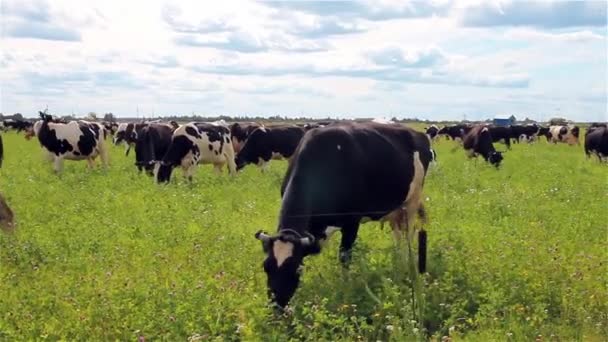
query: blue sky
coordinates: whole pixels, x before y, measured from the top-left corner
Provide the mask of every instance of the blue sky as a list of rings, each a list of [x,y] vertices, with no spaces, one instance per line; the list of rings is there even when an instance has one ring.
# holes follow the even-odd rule
[[[149,1],[2,0],[1,4],[2,30],[0,57],[0,113],[20,112],[30,117],[48,105],[50,112],[60,114],[96,112],[112,112],[120,116],[134,116],[138,107],[141,115],[200,114],[360,117],[416,117],[426,119],[479,119],[506,114],[542,120],[558,115],[581,121],[607,121],[607,4],[603,1],[431,0],[427,1],[387,0],[365,1]]]

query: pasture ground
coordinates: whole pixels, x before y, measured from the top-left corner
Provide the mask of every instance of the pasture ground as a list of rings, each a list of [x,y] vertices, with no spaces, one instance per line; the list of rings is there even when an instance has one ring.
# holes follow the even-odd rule
[[[454,143],[442,140],[435,146],[440,162],[432,168],[425,184],[426,207],[430,216],[428,274],[424,276],[423,332],[412,311],[409,278],[400,252],[395,250],[390,231],[373,222],[362,226],[350,270],[344,271],[337,260],[337,236],[321,255],[307,259],[302,283],[292,303],[294,312],[286,317],[275,317],[267,304],[262,248],[252,235],[259,229],[275,231],[280,200],[279,188],[287,163],[274,161],[267,175],[250,165],[233,180],[227,174],[217,177],[209,166],[200,167],[191,186],[177,172],[176,182],[162,187],[135,170],[133,156],[124,157],[124,148],[111,147],[111,168],[86,171],[86,162],[66,162],[64,173],[57,177],[43,158],[37,140],[26,141],[21,134],[3,133],[6,158],[0,173],[0,189],[16,214],[18,228],[14,234],[0,234],[0,340],[134,340],[142,336],[147,340],[224,340],[263,341],[416,340],[425,333],[434,341],[450,334],[453,340],[481,341],[506,340],[603,341],[608,335],[608,206],[608,167],[586,159],[581,146],[549,145],[545,141],[532,145],[514,145],[498,171],[481,161],[467,160],[461,148],[453,151]]]

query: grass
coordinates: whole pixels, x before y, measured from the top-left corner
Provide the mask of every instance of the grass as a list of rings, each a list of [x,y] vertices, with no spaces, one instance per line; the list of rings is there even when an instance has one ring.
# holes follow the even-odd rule
[[[58,177],[44,160],[37,142],[12,133],[3,134],[6,158],[0,173],[0,189],[14,211],[19,224],[15,234],[0,234],[0,340],[134,340],[142,336],[147,340],[242,340],[246,341],[329,340],[414,340],[427,337],[435,341],[449,335],[454,340],[480,341],[503,340],[571,340],[602,341],[608,334],[608,258],[607,225],[608,167],[586,159],[581,147],[547,144],[515,145],[498,171],[481,161],[466,160],[463,150],[452,151],[454,143],[442,140],[436,145],[439,161],[431,170],[425,185],[426,206],[430,216],[428,274],[423,277],[423,320],[417,322],[411,306],[411,284],[400,253],[395,250],[389,229],[381,230],[376,222],[362,226],[350,271],[342,270],[337,259],[338,238],[319,256],[307,259],[303,282],[292,303],[293,314],[277,318],[267,306],[262,246],[252,236],[259,229],[275,231],[280,202],[279,187],[287,163],[273,161],[270,173],[262,175],[256,167],[248,167],[233,180],[227,175],[215,176],[208,165],[199,169],[192,186],[182,180],[180,173],[169,186],[157,186],[152,179],[137,173],[132,157],[124,157],[124,149],[111,147],[111,168],[87,171],[85,162],[66,162],[64,173]]]

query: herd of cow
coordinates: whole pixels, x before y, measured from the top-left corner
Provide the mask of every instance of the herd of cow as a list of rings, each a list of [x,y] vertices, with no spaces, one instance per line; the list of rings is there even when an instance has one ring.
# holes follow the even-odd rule
[[[335,231],[341,231],[340,260],[345,266],[351,258],[351,250],[356,239],[360,223],[369,220],[389,222],[397,241],[406,240],[412,263],[410,243],[418,225],[418,271],[425,272],[426,234],[423,228],[426,218],[422,197],[422,189],[429,165],[437,157],[430,144],[441,135],[454,140],[459,139],[470,156],[481,155],[488,162],[498,167],[504,156],[492,146],[494,142],[503,141],[509,149],[511,142],[534,141],[543,135],[550,141],[578,144],[580,129],[575,126],[558,126],[542,127],[535,125],[500,127],[489,125],[457,125],[440,128],[434,125],[422,132],[385,120],[323,122],[301,125],[281,125],[265,126],[257,123],[193,122],[181,125],[176,122],[102,123],[83,121],[60,122],[50,115],[40,112],[41,119],[33,123],[12,126],[17,130],[24,130],[28,139],[35,136],[57,172],[61,171],[63,160],[87,160],[91,168],[97,156],[107,166],[106,136],[113,135],[113,145],[125,144],[127,156],[131,148],[135,149],[135,167],[153,176],[160,183],[169,182],[174,169],[181,166],[185,177],[191,180],[198,164],[213,164],[216,172],[221,173],[225,164],[232,176],[248,164],[258,164],[265,171],[270,160],[284,158],[290,160],[281,188],[282,201],[276,234],[270,235],[260,230],[254,236],[261,241],[266,258],[263,264],[267,276],[270,299],[281,308],[287,305],[299,285],[302,264],[306,256],[320,253],[324,244]],[[585,148],[587,155],[594,153],[602,160],[608,159],[608,130],[605,124],[595,124],[586,131]]]

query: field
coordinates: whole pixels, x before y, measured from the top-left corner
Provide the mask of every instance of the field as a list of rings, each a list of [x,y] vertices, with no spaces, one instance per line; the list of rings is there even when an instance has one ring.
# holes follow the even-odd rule
[[[0,234],[0,340],[155,340],[330,341],[348,340],[381,341],[439,340],[448,335],[455,341],[556,340],[604,341],[608,333],[608,166],[586,159],[581,146],[549,145],[544,140],[534,145],[513,145],[499,171],[481,161],[467,160],[454,143],[442,140],[435,146],[439,162],[431,168],[424,190],[430,222],[427,228],[429,241],[428,274],[424,275],[422,317],[413,314],[408,269],[387,228],[381,230],[377,222],[362,226],[350,270],[343,270],[337,259],[339,238],[335,237],[321,255],[307,259],[302,283],[292,302],[292,313],[278,317],[268,307],[261,245],[253,236],[258,229],[274,232],[280,205],[279,188],[287,163],[274,161],[267,175],[250,165],[233,180],[227,174],[217,177],[209,166],[199,168],[193,184],[186,183],[178,170],[174,183],[158,187],[151,178],[137,173],[133,156],[125,157],[123,147],[111,147],[111,168],[87,171],[85,162],[66,162],[63,175],[54,175],[36,140],[26,141],[21,134],[3,133],[6,159],[0,173],[0,189],[14,211],[19,225],[15,234]]]

